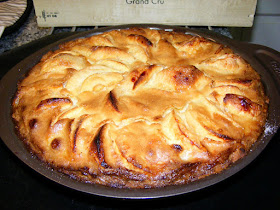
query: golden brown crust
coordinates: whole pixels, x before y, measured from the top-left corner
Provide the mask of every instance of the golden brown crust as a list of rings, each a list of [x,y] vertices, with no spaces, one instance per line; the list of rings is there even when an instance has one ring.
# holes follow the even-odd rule
[[[60,46],[59,50],[47,53],[18,86],[18,90],[12,105],[13,117],[20,135],[24,141],[39,158],[59,170],[80,180],[116,187],[144,188],[186,183],[224,170],[232,163],[246,155],[263,130],[267,113],[267,99],[258,75],[247,62],[227,47],[201,37],[172,32],[139,28],[133,28],[124,30],[115,30],[87,38],[71,41]]]

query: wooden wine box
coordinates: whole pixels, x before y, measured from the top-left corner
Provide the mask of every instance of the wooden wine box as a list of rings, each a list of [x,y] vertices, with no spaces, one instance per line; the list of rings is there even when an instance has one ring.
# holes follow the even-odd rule
[[[193,26],[229,26],[248,27],[252,26],[254,18],[257,0],[33,0],[37,18],[37,22],[40,27],[81,26],[98,26],[126,24],[146,24],[144,23],[155,24],[184,25]]]

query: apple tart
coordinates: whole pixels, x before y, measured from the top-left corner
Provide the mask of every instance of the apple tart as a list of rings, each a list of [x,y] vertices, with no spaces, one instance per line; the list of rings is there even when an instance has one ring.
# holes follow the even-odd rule
[[[12,103],[12,115],[18,134],[33,154],[50,166],[81,181],[121,188],[149,188],[188,183],[225,170],[233,163],[246,155],[263,131],[267,115],[268,100],[258,73],[241,57],[228,47],[202,37],[178,32],[141,28],[130,28],[128,29],[114,30],[84,38],[77,39],[60,45],[58,49],[44,55],[40,62],[32,68],[22,81],[18,82],[18,88]]]

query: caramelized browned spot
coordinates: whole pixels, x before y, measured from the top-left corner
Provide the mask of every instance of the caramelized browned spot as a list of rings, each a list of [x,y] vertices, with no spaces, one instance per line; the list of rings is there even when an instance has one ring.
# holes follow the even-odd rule
[[[153,118],[155,121],[163,119],[162,118],[162,116],[156,116]]]
[[[29,121],[29,126],[32,130],[33,129],[37,127],[37,125],[38,120],[37,119],[33,119]]]
[[[105,155],[103,147],[102,137],[102,133],[105,127],[105,125],[103,125],[99,130],[94,138],[92,142],[91,147],[92,152],[96,154],[99,160],[101,166],[105,168],[108,168],[109,166],[105,161]]]
[[[51,142],[51,145],[52,149],[58,149],[60,146],[60,139],[56,138]]]
[[[136,167],[140,169],[142,169],[145,171],[151,172],[146,169],[145,168],[143,169],[143,166],[134,159],[135,158],[130,157],[126,157],[121,150],[121,156],[122,154],[123,158],[126,158],[128,162],[129,162]]]
[[[179,152],[183,150],[182,149],[181,145],[175,144],[174,145],[173,143],[172,148]]]
[[[77,125],[77,127],[74,133],[73,142],[73,150],[75,153],[76,149],[76,144],[78,133],[82,124],[82,123],[86,118],[88,115],[83,115],[79,121]]]
[[[246,152],[247,151],[243,148],[238,149],[240,150],[240,152],[245,154]]]
[[[70,99],[66,98],[51,98],[43,100],[38,104],[37,109],[39,109],[45,106],[57,106],[59,104],[67,104],[72,103]]]
[[[24,105],[20,107],[21,112],[24,112],[26,110],[26,106]]]
[[[237,83],[248,86],[252,83],[252,80],[243,80],[239,79],[241,80],[236,80]]]
[[[216,136],[225,140],[235,140],[233,138],[221,133],[222,131],[222,130],[219,132],[215,131],[212,129],[206,126],[204,126],[206,129]]]
[[[224,48],[224,46],[222,45],[216,50],[215,54],[217,54],[221,52]]]
[[[134,72],[133,70],[133,75],[134,75],[131,79],[132,82],[134,82],[133,89],[134,89],[145,82],[149,77],[154,70],[156,69],[156,65],[148,65],[150,66],[145,66],[135,70]]]
[[[145,79],[146,71],[142,72],[136,81],[134,80],[135,81],[133,87],[134,90],[138,85],[138,84],[142,84],[140,83]]]
[[[147,46],[145,47],[152,46],[153,46],[152,42],[144,36],[141,35],[131,34],[127,37],[136,41],[142,45]]]
[[[249,99],[245,97],[239,95],[231,94],[226,94],[226,95],[223,100],[224,103],[226,104],[230,104],[234,106],[241,111],[251,113],[249,114],[255,115],[259,115],[260,113],[261,107],[262,106],[258,104],[253,102]]]
[[[175,70],[174,72],[174,76],[173,76],[175,83],[177,87],[188,87],[195,83],[199,76],[203,74],[194,66],[174,66],[176,67],[171,67],[170,70]]]
[[[111,91],[110,90],[108,99],[114,109],[118,112],[120,112],[118,108],[117,102],[118,102],[113,92]]]
[[[73,144],[73,152],[77,151],[76,150],[76,145],[77,135],[79,128],[79,126],[78,126],[75,131],[74,133]]]
[[[78,71],[74,68],[66,68],[66,69],[70,75],[72,72]]]

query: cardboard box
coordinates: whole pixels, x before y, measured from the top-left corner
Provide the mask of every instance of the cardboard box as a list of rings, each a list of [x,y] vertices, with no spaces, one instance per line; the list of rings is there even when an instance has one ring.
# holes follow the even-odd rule
[[[229,26],[250,27],[253,23],[257,0],[33,0],[37,19],[38,25],[42,27],[77,26],[91,26],[110,25],[148,23],[178,25],[201,26]]]

